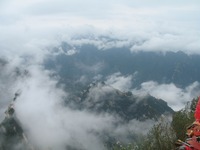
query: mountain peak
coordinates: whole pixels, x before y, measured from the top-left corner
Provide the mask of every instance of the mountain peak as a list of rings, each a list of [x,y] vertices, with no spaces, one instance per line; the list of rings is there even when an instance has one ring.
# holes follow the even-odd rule
[[[128,121],[135,119],[141,120],[152,119],[156,120],[164,114],[170,114],[174,112],[167,104],[166,102],[160,99],[157,99],[149,95],[144,97],[140,98],[134,95],[130,92],[126,92],[126,93],[116,89],[111,86],[108,85],[103,82],[99,82],[97,83],[93,83],[89,85],[87,89],[82,92],[81,99],[81,105],[82,109],[88,109],[93,112],[106,112],[117,115]]]

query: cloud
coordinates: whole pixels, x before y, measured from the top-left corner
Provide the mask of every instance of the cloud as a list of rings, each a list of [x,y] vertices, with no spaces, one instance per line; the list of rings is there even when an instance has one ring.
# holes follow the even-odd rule
[[[106,85],[98,84],[90,90],[88,97],[90,99],[97,101],[107,93],[111,92],[114,88],[123,92],[131,91],[135,96],[142,97],[148,95],[148,94],[155,97],[155,98],[162,99],[167,102],[170,107],[176,111],[182,109],[186,104],[186,103],[199,96],[200,90],[200,86],[199,82],[195,82],[184,88],[177,87],[174,83],[166,84],[160,84],[154,81],[148,81],[141,84],[141,88],[139,89],[132,89],[132,84],[134,84],[133,77],[135,75],[129,75],[125,76],[123,75],[119,72],[117,72],[107,77],[105,81]],[[93,103],[88,103],[89,106]]]
[[[37,50],[42,47],[53,45],[63,40],[70,39],[74,44],[87,43],[94,43],[101,49],[107,49],[113,47],[121,47],[126,46],[131,47],[131,51],[177,51],[181,50],[187,53],[199,53],[198,49],[200,48],[199,41],[199,19],[197,14],[199,14],[199,1],[177,1],[159,2],[156,0],[151,1],[143,0],[139,2],[135,1],[122,0],[116,1],[109,1],[102,0],[101,2],[89,0],[83,2],[76,0],[72,2],[70,1],[59,0],[55,2],[54,0],[28,1],[18,0],[14,2],[8,0],[0,2],[1,7],[0,12],[0,17],[2,21],[0,23],[0,32],[1,36],[0,41],[0,45],[1,51],[12,51],[12,53],[29,52],[37,51],[38,57],[41,51]],[[94,38],[104,35],[119,40],[113,41],[106,41],[99,39],[89,39],[87,35],[95,35]],[[85,35],[86,38],[82,38],[81,40],[72,40],[72,37],[78,36]],[[69,51],[69,56],[75,51]]]
[[[114,131],[112,132],[113,136],[117,137],[117,140],[121,142],[129,143],[133,141],[130,141],[130,138],[126,135],[137,137],[145,136],[148,132],[153,126],[155,123],[155,121],[151,120],[147,120],[142,122],[134,119],[129,122],[125,124],[122,124],[116,127]],[[131,134],[132,132],[132,136]],[[137,141],[137,138],[136,139]]]
[[[183,33],[186,35],[179,34],[175,31],[174,33],[167,33],[167,32],[162,34],[156,33],[152,34],[151,37],[147,38],[143,43],[139,43],[132,46],[131,51],[161,51],[163,52],[172,51],[176,52],[181,50],[182,51],[189,54],[196,53],[198,53],[198,50],[200,45],[196,43],[199,43],[199,39],[194,35],[195,36],[190,36],[189,32],[187,37],[187,33]],[[178,32],[178,29],[177,30]]]
[[[95,104],[99,104],[97,105],[102,106],[104,103],[105,102],[101,99],[104,99],[108,93],[109,94],[111,92],[115,91],[114,90],[110,85],[105,85],[101,83],[96,83],[98,84],[94,84],[94,87],[92,83],[90,86],[90,87],[86,100],[84,101],[84,105],[85,105],[89,108]]]
[[[9,62],[5,59],[4,58],[0,58],[0,70],[1,68],[0,76],[0,115],[0,123],[4,118],[4,113],[7,108],[7,107],[12,100],[13,100],[14,96],[14,94],[19,90],[15,88],[16,82],[17,79],[18,81],[18,75],[20,74],[24,74],[20,71],[21,70],[14,65],[20,61],[17,59],[13,59],[14,62]]]
[[[68,94],[62,88],[57,86],[57,78],[54,78],[51,76],[52,72],[43,70],[42,66],[29,66],[28,69],[30,71],[30,75],[27,78],[19,79],[15,85],[15,89],[21,89],[22,93],[15,103],[16,116],[20,122],[29,141],[33,146],[39,149],[47,149],[51,148],[53,149],[64,150],[66,146],[75,148],[79,149],[98,150],[105,150],[105,139],[101,137],[107,135],[112,137],[116,137],[123,142],[129,142],[132,140],[128,136],[130,132],[135,136],[136,135],[146,134],[150,128],[149,123],[153,124],[155,121],[148,120],[144,122],[133,120],[128,123],[122,123],[123,121],[119,118],[110,114],[106,113],[100,113],[98,114],[89,112],[86,110],[74,110],[65,105],[65,100],[68,99]],[[99,84],[90,90],[88,97],[92,98],[93,101],[101,99],[97,96],[103,96],[110,91],[114,90],[112,87],[105,85]],[[143,128],[142,134],[136,131],[142,126]]]
[[[121,90],[119,91],[125,92],[129,91],[132,85],[132,81],[133,77],[132,75],[124,76],[119,72],[115,73],[107,77],[107,81],[106,79],[105,83],[115,88],[116,89]]]
[[[199,15],[199,1],[195,0],[191,2],[184,0],[175,2],[171,0],[167,2],[162,2],[155,0],[151,1],[143,0],[139,2],[124,0],[115,1],[113,0],[109,1],[104,0],[100,1],[88,0],[82,2],[78,0],[70,1],[60,0],[56,1],[50,0],[32,0],[28,1],[20,0],[13,1],[9,0],[0,2],[0,58],[4,58],[9,63],[4,66],[0,65],[2,70],[0,74],[0,98],[4,100],[0,102],[1,107],[0,112],[4,112],[5,107],[17,90],[21,89],[22,93],[15,105],[16,113],[28,137],[34,145],[42,149],[48,149],[48,145],[54,149],[64,149],[65,145],[74,146],[77,148],[94,149],[104,149],[103,142],[96,134],[105,131],[112,132],[119,135],[127,133],[131,129],[130,125],[123,125],[114,132],[114,127],[115,118],[109,114],[92,114],[86,111],[72,110],[65,105],[64,100],[68,98],[66,92],[57,84],[58,78],[53,76],[51,71],[44,70],[42,64],[47,55],[51,53],[50,49],[53,47],[58,47],[63,40],[74,46],[86,44],[92,44],[103,50],[115,47],[130,47],[130,51],[176,51],[181,50],[188,53],[199,53]],[[168,102],[175,109],[181,108],[186,101],[197,93],[193,93],[200,84],[196,82],[184,89],[180,89],[173,84],[168,84],[160,85],[154,82],[147,82],[142,84],[142,89],[132,91],[139,94],[149,93],[158,98],[162,98]],[[124,76],[119,73],[115,73],[107,78],[106,83],[111,85],[115,88],[124,91],[128,91],[131,87],[132,75]],[[77,64],[81,68],[89,72],[99,73],[104,67],[105,63],[101,62],[91,65],[85,65]],[[21,70],[27,69],[30,73],[29,77],[16,76],[15,71],[17,66]],[[72,55],[78,52],[74,49],[65,52],[66,55]],[[110,87],[102,87],[98,94],[105,93]],[[84,82],[84,75],[80,82]],[[169,10],[174,13],[169,15]],[[64,53],[61,49],[60,53]]]
[[[19,89],[22,91],[20,96],[15,103],[16,115],[30,143],[35,147],[39,149],[47,149],[51,148],[53,149],[64,150],[68,146],[73,147],[79,149],[95,149],[100,150],[105,149],[103,141],[99,135],[105,132],[110,132],[114,126],[115,118],[108,114],[92,114],[86,111],[73,110],[66,106],[65,101],[68,97],[68,93],[60,86],[58,86],[58,78],[52,75],[55,73],[50,71],[45,70],[42,66],[35,61],[31,63],[27,63],[23,65],[24,60],[19,58],[9,62],[1,60],[0,66],[2,71],[0,74],[1,79],[0,83],[1,93],[0,91],[1,105],[0,111],[1,113],[1,121],[4,117],[3,115],[6,108],[12,100],[15,92]],[[28,72],[28,76],[23,75],[24,67]],[[18,72],[16,75],[16,67],[20,66]],[[29,59],[32,61],[35,59]]]
[[[116,140],[121,142],[128,143],[138,140],[139,137],[146,135],[151,128],[155,123],[155,120],[150,120],[141,121],[134,119],[131,120],[127,122],[128,121],[125,121],[116,114],[113,112],[112,111],[112,115],[115,116],[115,120],[117,123],[106,133],[112,138],[116,138]],[[112,108],[113,102],[113,101],[117,100],[115,96],[110,96],[111,93],[115,94],[116,90],[111,86],[103,83],[97,82],[99,83],[91,84],[89,90],[85,92],[87,92],[87,96],[85,99],[83,104],[88,108],[94,108],[98,110],[99,108],[106,107],[108,107],[104,105],[108,103]],[[105,102],[105,100],[109,100],[111,102]]]
[[[165,100],[168,104],[171,107],[175,110],[179,110],[183,108],[188,101],[190,101],[198,96],[200,92],[200,84],[197,82],[192,83],[192,84],[187,87],[183,89],[182,89],[178,87],[174,84],[173,83],[169,84],[159,84],[156,82],[152,81],[148,81],[141,84],[141,88],[138,90],[139,89],[134,89],[132,92],[137,95],[139,96],[143,96],[147,94],[149,94],[157,98],[159,98]]]
[[[114,119],[111,115],[101,114],[97,115],[89,113],[86,111],[72,110],[64,105],[64,101],[67,97],[67,93],[60,88],[57,87],[57,80],[50,78],[49,75],[50,72],[40,70],[40,67],[34,66],[30,66],[29,68],[31,76],[26,79],[19,80],[15,87],[22,90],[21,96],[18,99],[15,104],[16,115],[20,122],[28,138],[32,144],[40,149],[46,149],[50,148],[63,150],[67,145],[73,147],[80,149],[80,148],[87,149],[105,149],[103,145],[102,140],[95,134],[108,130],[113,126]]]

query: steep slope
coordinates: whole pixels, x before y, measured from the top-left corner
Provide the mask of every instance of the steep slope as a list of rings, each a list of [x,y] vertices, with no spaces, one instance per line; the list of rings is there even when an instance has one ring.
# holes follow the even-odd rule
[[[24,134],[23,130],[18,121],[15,115],[14,116],[15,111],[13,107],[13,104],[10,104],[5,114],[6,115],[4,119],[0,124],[0,149],[3,150],[30,150],[31,148],[30,146],[29,148],[28,142]]]
[[[102,83],[96,83],[90,84],[90,85],[87,89],[83,91],[81,98],[81,108],[89,110],[93,112],[100,113],[107,112],[112,114],[117,115],[128,121],[134,119],[142,120],[149,119],[153,119],[157,120],[161,115],[166,114],[172,114],[174,111],[168,106],[166,102],[160,99],[157,99],[149,95],[146,96],[142,98],[139,98],[135,96],[130,92],[124,93],[118,90],[117,90],[110,86],[105,84],[106,83],[100,82]]]

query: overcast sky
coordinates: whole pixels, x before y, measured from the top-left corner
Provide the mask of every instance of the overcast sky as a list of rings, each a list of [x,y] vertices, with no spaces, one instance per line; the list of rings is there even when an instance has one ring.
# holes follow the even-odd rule
[[[0,46],[1,50],[8,50],[15,51],[7,45],[14,45],[18,52],[23,50],[28,51],[35,51],[36,47],[32,45],[47,45],[53,42],[49,40],[57,40],[65,36],[70,36],[80,34],[107,34],[120,38],[124,38],[138,41],[138,40],[147,41],[142,44],[132,46],[131,51],[137,51],[141,50],[148,51],[155,51],[159,50],[164,51],[172,50],[176,51],[181,50],[190,53],[199,53],[200,45],[200,15],[200,0],[170,0],[166,1],[156,0],[89,0],[83,0],[0,0]]]

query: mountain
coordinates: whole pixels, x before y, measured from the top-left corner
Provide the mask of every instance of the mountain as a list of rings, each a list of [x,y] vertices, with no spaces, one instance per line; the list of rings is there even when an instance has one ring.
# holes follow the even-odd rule
[[[5,117],[4,119],[0,124],[0,149],[3,150],[31,150],[31,148],[28,144],[28,143],[27,139],[19,122],[15,115],[15,112],[13,104],[10,104],[8,108],[5,113]]]
[[[112,48],[105,50],[99,50],[96,46],[87,44],[80,46],[73,46],[63,41],[59,47],[54,47],[51,54],[49,56],[44,62],[44,69],[51,70],[50,78],[52,76],[58,77],[59,83],[55,85],[59,87],[64,87],[68,95],[67,99],[65,100],[67,109],[78,112],[83,113],[97,117],[99,116],[104,118],[104,114],[110,116],[110,126],[104,130],[90,130],[86,133],[98,138],[103,143],[110,145],[120,140],[124,142],[135,141],[136,137],[141,134],[141,131],[134,133],[138,130],[142,130],[140,125],[144,123],[144,126],[151,128],[150,124],[152,125],[162,116],[175,113],[164,100],[156,98],[150,95],[139,97],[135,95],[127,90],[120,90],[113,86],[107,82],[108,78],[114,74],[119,73],[124,77],[131,75],[134,79],[129,82],[128,89],[140,89],[141,83],[148,81],[155,81],[158,83],[175,83],[176,86],[184,88],[195,81],[200,81],[199,77],[200,73],[200,55],[187,55],[181,52],[168,52],[164,54],[152,52],[130,52],[129,47],[116,48]],[[8,143],[14,136],[14,145],[23,139],[23,130],[15,117],[11,116],[4,119],[0,126],[0,140],[3,144],[4,148],[0,147],[0,149],[12,149]],[[14,68],[14,72],[10,77],[4,74],[0,75],[1,79],[23,77],[31,77],[31,71],[25,69],[18,67]],[[7,62],[0,58],[0,68],[5,71],[6,69]],[[76,149],[70,143],[66,143],[67,149]],[[2,141],[6,137],[7,141]],[[8,83],[6,79],[4,83]],[[75,140],[78,142],[79,138]]]
[[[92,82],[96,76],[100,75],[103,82],[106,78],[106,77],[114,73],[119,72],[123,75],[134,75],[134,83],[132,83],[132,87],[136,88],[140,86],[144,82],[152,80],[161,83],[173,83],[177,86],[183,88],[196,81],[200,81],[200,69],[200,55],[188,55],[180,51],[178,52],[168,52],[164,53],[154,52],[131,52],[129,47],[115,48],[110,48],[106,50],[102,50],[91,44],[85,44],[81,46],[71,46],[67,42],[62,42],[59,48],[54,46],[53,51],[57,55],[50,56],[44,61],[45,68],[51,70],[55,70],[61,78],[59,83],[65,83],[67,90],[74,89],[71,91],[78,90],[82,90],[84,86]],[[61,48],[64,52],[57,53]],[[69,51],[73,51],[71,50],[76,51],[68,55]],[[76,82],[84,78],[81,82]]]
[[[103,82],[99,82],[97,83],[93,83],[91,84],[82,92],[76,105],[80,105],[80,109],[85,109],[90,111],[94,113],[108,113],[116,115],[127,121],[129,121],[133,119],[137,119],[138,120],[143,121],[147,119],[152,119],[157,120],[163,115],[171,114],[174,112],[167,104],[164,100],[158,99],[155,98],[149,95],[145,96],[141,98],[135,96],[130,92],[122,92],[119,90],[115,89],[111,86],[107,85]]]
[[[79,99],[77,99],[76,104],[77,108],[76,109],[89,111],[94,114],[103,114],[105,113],[114,116],[120,117],[121,119],[115,121],[114,127],[117,129],[125,126],[130,123],[131,126],[134,126],[132,120],[138,120],[139,122],[144,121],[151,119],[155,121],[159,119],[161,116],[171,114],[175,112],[168,106],[166,102],[160,99],[157,99],[149,95],[140,99],[132,94],[131,92],[122,92],[103,82],[97,82],[91,84],[84,90],[80,93],[79,97],[77,96],[75,97]],[[32,146],[30,141],[26,138],[25,134],[15,114],[14,103],[11,103],[5,113],[5,118],[0,124],[0,149],[5,150],[28,150],[34,149]],[[97,132],[93,131],[95,135],[99,137],[104,144],[106,149],[110,149],[117,143],[119,139],[123,139],[125,137],[118,137],[116,132],[114,135],[110,130],[106,130],[101,132]],[[124,135],[127,139],[136,140],[138,137],[137,133],[132,132],[125,133],[121,135]],[[76,148],[66,144],[66,149],[71,150],[79,150]],[[13,102],[14,102],[21,93],[16,93]],[[70,104],[70,102],[67,103]]]

